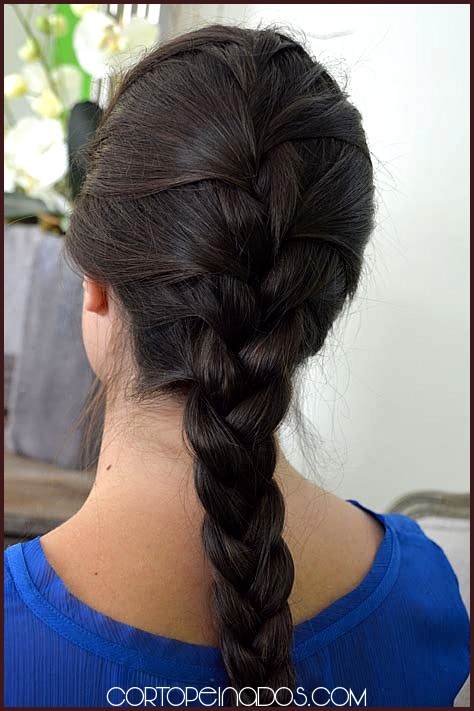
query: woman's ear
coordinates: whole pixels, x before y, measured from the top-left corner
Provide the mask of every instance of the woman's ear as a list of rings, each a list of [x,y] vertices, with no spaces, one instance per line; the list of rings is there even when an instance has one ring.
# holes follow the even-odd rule
[[[84,295],[84,301],[83,305],[85,310],[100,315],[105,315],[108,310],[107,292],[104,286],[84,275],[83,281]]]
[[[113,320],[114,314],[113,309],[109,307],[109,302],[106,287],[84,275],[83,284],[82,332],[85,349],[92,369],[101,380],[106,372],[110,336],[113,329]]]

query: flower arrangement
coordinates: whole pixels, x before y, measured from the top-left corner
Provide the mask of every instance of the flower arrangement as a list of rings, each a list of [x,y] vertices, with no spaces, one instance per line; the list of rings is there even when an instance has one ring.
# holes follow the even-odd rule
[[[94,129],[101,109],[98,105],[90,101],[92,82],[98,79],[112,79],[117,71],[138,60],[142,53],[157,41],[157,26],[141,18],[133,17],[127,24],[100,10],[97,4],[45,5],[14,5],[12,8],[26,35],[26,41],[17,53],[23,64],[21,71],[4,76],[5,119],[4,138],[4,187],[5,216],[9,218],[42,213],[56,218],[56,223],[63,231],[66,227],[73,197],[77,191],[72,179],[70,135],[75,134],[76,148],[78,131],[85,141]],[[15,121],[10,104],[20,97],[26,97],[32,114]],[[71,132],[71,124],[79,116],[81,125]],[[39,6],[40,14],[34,12]]]

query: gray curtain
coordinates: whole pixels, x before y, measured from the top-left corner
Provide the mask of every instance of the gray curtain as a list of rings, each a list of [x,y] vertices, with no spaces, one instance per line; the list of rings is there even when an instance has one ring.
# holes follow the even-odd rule
[[[68,267],[62,256],[62,237],[42,232],[38,227],[13,227],[6,228],[6,243],[10,245],[5,256],[6,271],[11,270],[6,298],[6,342],[14,352],[14,364],[8,401],[7,447],[15,453],[70,469],[77,469],[84,465],[83,450],[84,425],[77,429],[75,424],[93,379],[82,342],[81,327],[82,301],[82,279]],[[15,285],[21,286],[15,296]],[[16,261],[10,258],[16,254]]]
[[[4,409],[8,404],[14,365],[20,351],[26,305],[30,282],[34,255],[40,233],[37,227],[29,225],[6,225],[4,233],[4,360],[5,364],[4,383]]]

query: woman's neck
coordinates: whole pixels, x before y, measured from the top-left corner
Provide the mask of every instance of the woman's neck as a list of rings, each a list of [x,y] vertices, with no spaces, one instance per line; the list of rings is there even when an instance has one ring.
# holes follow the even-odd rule
[[[133,510],[142,514],[152,511],[180,515],[187,514],[193,518],[201,516],[201,508],[193,483],[193,460],[192,455],[183,438],[182,430],[183,408],[173,403],[163,402],[153,409],[148,407],[136,408],[124,403],[106,408],[103,434],[94,487],[83,508],[87,511],[92,504],[96,511],[98,500],[104,505],[113,505],[113,510],[119,512],[121,501],[125,512]],[[277,461],[274,475],[285,495],[304,481],[303,477],[289,464],[276,438]]]
[[[162,403],[153,411],[133,411],[129,408],[107,410],[96,481],[88,498],[78,513],[61,526],[42,537],[42,545],[49,562],[73,594],[88,605],[119,621],[155,633],[195,643],[216,644],[217,636],[213,624],[211,585],[213,576],[201,540],[202,509],[194,487],[191,455],[181,437],[182,410]],[[284,536],[294,559],[296,576],[289,602],[295,622],[310,618],[334,600],[353,589],[370,567],[383,535],[383,529],[376,520],[350,504],[308,481],[290,465],[279,446],[275,474],[285,499],[286,513]]]
[[[107,409],[95,483],[83,507],[66,523],[42,537],[43,548],[51,564],[74,594],[85,603],[121,621],[169,636],[213,643],[215,636],[210,622],[212,618],[210,584],[213,577],[202,546],[201,531],[203,512],[194,487],[191,455],[182,439],[181,431],[182,411],[169,405],[164,405],[153,412],[122,409]],[[288,463],[279,446],[275,473],[290,509],[298,509],[300,500],[307,507],[304,489],[310,484]],[[294,541],[302,539],[298,515],[291,515],[293,526],[290,536]],[[125,580],[127,584],[122,595],[119,591]]]
[[[171,535],[178,556],[180,548],[201,552],[201,527],[203,511],[194,486],[192,456],[182,437],[182,407],[164,402],[152,410],[148,408],[138,409],[125,402],[106,409],[102,440],[95,481],[87,499],[79,511],[63,525],[45,537],[46,543],[59,535],[66,535],[88,549],[95,561],[93,567],[98,569],[116,552],[133,555],[141,548],[157,551]],[[277,442],[277,463],[274,475],[288,503],[296,497],[300,490],[311,485],[289,464]]]

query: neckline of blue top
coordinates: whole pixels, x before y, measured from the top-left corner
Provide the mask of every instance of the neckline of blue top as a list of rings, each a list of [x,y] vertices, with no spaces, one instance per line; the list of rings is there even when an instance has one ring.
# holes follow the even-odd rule
[[[11,546],[5,552],[13,579],[20,596],[31,612],[59,634],[84,649],[104,658],[138,670],[183,681],[188,678],[194,681],[221,681],[225,684],[227,678],[220,650],[215,647],[186,642],[151,633],[117,621],[90,607],[74,596],[66,587],[49,563],[43,551],[40,537]],[[384,534],[371,567],[361,582],[351,591],[335,601],[312,618],[295,625],[292,656],[295,663],[307,658],[363,621],[380,605],[389,593],[397,578],[400,560],[400,545],[390,517],[374,511],[351,499],[346,500],[380,521],[384,528]]]

